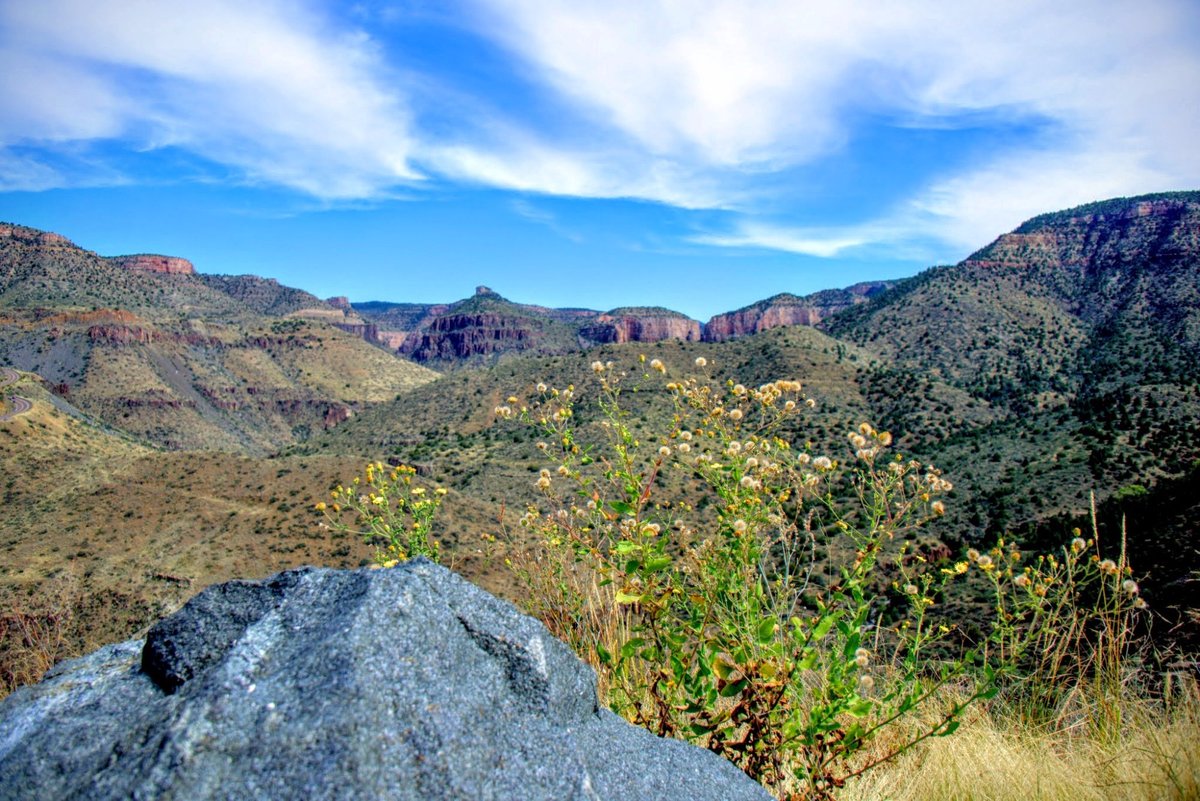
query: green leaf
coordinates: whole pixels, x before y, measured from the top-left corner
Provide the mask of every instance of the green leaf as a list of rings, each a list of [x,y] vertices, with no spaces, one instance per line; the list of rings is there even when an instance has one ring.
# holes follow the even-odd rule
[[[839,615],[837,612],[828,612],[825,616],[821,617],[813,631],[812,636],[812,641],[819,641],[828,635],[828,634],[836,622]]]
[[[657,572],[663,570],[671,564],[672,560],[670,556],[664,555],[648,557],[644,562],[645,569],[650,572]]]
[[[598,643],[596,645],[597,655],[601,663],[605,665],[610,665],[612,661],[612,655],[602,644]]]
[[[748,679],[744,678],[727,684],[719,690],[719,696],[726,698],[732,697],[741,693],[749,683]]]
[[[622,605],[641,602],[643,598],[643,595],[635,595],[626,593],[624,590],[617,590],[614,596],[615,604]]]
[[[607,505],[611,510],[620,514],[624,514],[629,515],[633,514],[635,510],[632,504],[622,501],[610,501]]]
[[[718,657],[713,661],[712,668],[714,673],[722,680],[726,680],[736,668],[736,666],[723,657]]]
[[[616,543],[615,548],[616,551],[621,554],[628,554],[641,549],[640,546],[628,540],[622,540]]]
[[[858,699],[848,705],[847,712],[856,717],[863,717],[870,713],[874,703],[867,699]]]
[[[776,628],[776,620],[772,617],[766,617],[761,620],[758,625],[756,631],[756,639],[761,644],[765,644],[769,642],[773,639]]]
[[[626,659],[631,657],[644,642],[642,638],[635,637],[626,642],[621,646],[620,653],[622,657]]]
[[[937,732],[935,736],[942,737],[948,736],[954,733],[959,728],[960,724],[960,720],[952,720],[941,730]]]

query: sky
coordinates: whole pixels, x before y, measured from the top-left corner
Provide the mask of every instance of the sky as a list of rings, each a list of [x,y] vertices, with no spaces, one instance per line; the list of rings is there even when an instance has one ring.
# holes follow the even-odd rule
[[[452,302],[484,284],[515,301],[561,307],[666,306],[702,320],[781,292],[801,294],[868,280],[899,278],[964,258],[1033,215],[1111,197],[1200,187],[1200,4],[1193,0],[937,0],[569,0],[179,0],[0,0],[0,219],[57,232],[102,255],[149,252],[188,257],[200,272],[263,275],[326,297],[407,302]]]

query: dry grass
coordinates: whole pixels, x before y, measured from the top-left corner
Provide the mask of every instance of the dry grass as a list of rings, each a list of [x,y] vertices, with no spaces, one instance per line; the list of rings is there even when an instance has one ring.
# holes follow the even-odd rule
[[[860,801],[1080,801],[1182,801],[1200,798],[1200,701],[1193,682],[1188,698],[1180,698],[1170,710],[1144,701],[1127,702],[1125,713],[1126,725],[1118,736],[1102,739],[1072,730],[1032,730],[982,710],[973,715],[953,736],[930,741],[910,753],[855,780],[842,792],[845,798]]]

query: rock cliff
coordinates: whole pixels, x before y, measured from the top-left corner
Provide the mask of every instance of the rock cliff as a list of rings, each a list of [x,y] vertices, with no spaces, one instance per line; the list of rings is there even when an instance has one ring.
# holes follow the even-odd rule
[[[24,226],[5,223],[0,223],[0,239],[8,238],[24,242],[33,245],[53,247],[76,247],[70,240],[63,236],[52,232],[42,231]]]
[[[752,334],[782,326],[799,325],[814,326],[836,313],[865,302],[891,286],[891,282],[864,282],[844,289],[826,290],[803,297],[783,293],[735,311],[715,316],[705,325],[704,341],[718,342]]]
[[[191,262],[183,258],[149,254],[132,255],[111,257],[107,260],[116,266],[127,269],[160,274],[181,275],[195,275],[195,269]]]
[[[534,801],[557,799],[763,800],[770,795],[730,764],[704,749],[653,736],[598,708],[594,674],[538,623],[437,565],[420,559],[391,570],[337,571],[311,568],[289,571],[260,582],[233,582],[209,588],[151,630],[145,640],[113,645],[54,669],[40,684],[18,690],[0,704],[0,799],[86,798],[267,799],[482,799]]]
[[[656,342],[665,340],[700,341],[702,332],[700,323],[676,312],[665,309],[619,309],[597,316],[593,321],[580,327],[580,338],[588,344],[597,344],[635,342]]]

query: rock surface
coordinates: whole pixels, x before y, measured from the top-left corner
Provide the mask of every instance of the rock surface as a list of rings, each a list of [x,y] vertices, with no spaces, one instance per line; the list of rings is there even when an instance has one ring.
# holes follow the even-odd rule
[[[151,254],[132,255],[112,257],[108,260],[115,265],[125,269],[137,270],[146,272],[176,275],[195,275],[194,265],[186,259],[175,257]]]
[[[735,311],[714,316],[704,327],[704,341],[718,342],[754,334],[777,327],[796,325],[814,326],[836,313],[865,302],[891,286],[892,282],[865,282],[843,289],[825,290],[803,297],[783,293]]]
[[[681,314],[664,310],[653,310],[624,312],[619,310],[600,315],[591,323],[581,328],[579,337],[589,343],[617,343],[636,342],[651,343],[665,340],[700,341],[702,331],[700,323]]]
[[[309,568],[286,572],[260,582],[233,582],[209,588],[151,630],[146,640],[115,644],[58,667],[40,684],[18,690],[0,705],[0,798],[7,799],[486,799],[769,799],[765,791],[726,761],[694,746],[658,738],[597,707],[594,674],[532,619],[440,567],[421,559],[391,570],[337,571]]]

